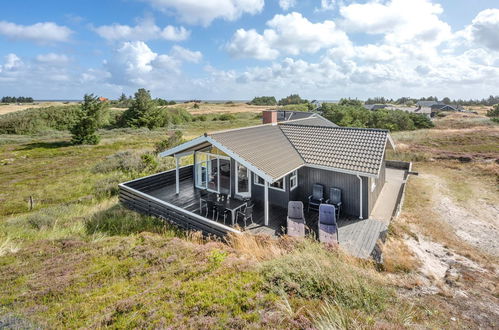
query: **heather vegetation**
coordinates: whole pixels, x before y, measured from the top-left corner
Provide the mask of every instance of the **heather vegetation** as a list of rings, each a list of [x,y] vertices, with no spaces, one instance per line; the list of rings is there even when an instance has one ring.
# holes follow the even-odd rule
[[[98,145],[76,145],[71,142],[70,128],[81,118],[81,105],[19,111],[21,122],[31,115],[41,123],[36,133],[4,134],[0,136],[0,304],[0,321],[24,328],[146,328],[287,328],[291,329],[422,328],[494,328],[494,291],[494,258],[459,239],[449,226],[444,212],[456,212],[451,208],[436,209],[433,203],[454,201],[479,214],[453,214],[452,218],[476,222],[487,217],[491,205],[497,205],[497,159],[498,127],[487,116],[456,113],[435,120],[436,127],[393,133],[398,149],[387,154],[389,158],[412,160],[419,176],[410,176],[403,214],[389,228],[390,239],[384,247],[384,266],[346,256],[338,247],[319,244],[312,236],[302,240],[244,235],[233,236],[223,242],[180,230],[163,220],[141,215],[121,207],[116,196],[118,183],[173,168],[173,159],[157,157],[157,153],[206,132],[258,124],[262,119],[254,112],[228,112],[230,105],[222,105],[220,112],[189,114],[184,104],[163,107],[169,119],[167,125],[150,129],[144,119],[134,121],[135,127],[121,126],[122,110],[104,111],[105,117],[97,132],[101,140]],[[451,258],[448,272],[440,277],[420,273],[441,262],[425,243],[431,238],[444,244],[444,258]],[[371,124],[357,110],[356,100],[346,100],[334,108],[344,116],[338,120],[353,123],[352,115],[363,125]],[[137,103],[133,118],[149,118],[149,101]],[[419,253],[427,253],[431,264],[422,264],[407,241],[422,245]],[[464,155],[472,159],[466,163],[457,160]]]

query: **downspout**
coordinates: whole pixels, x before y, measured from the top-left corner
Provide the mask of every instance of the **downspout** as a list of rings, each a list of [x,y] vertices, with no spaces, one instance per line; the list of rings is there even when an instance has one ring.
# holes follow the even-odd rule
[[[359,180],[360,188],[359,186],[360,194],[360,210],[359,219],[363,220],[363,197],[362,184],[363,184],[361,176],[357,174],[358,175],[356,175]]]

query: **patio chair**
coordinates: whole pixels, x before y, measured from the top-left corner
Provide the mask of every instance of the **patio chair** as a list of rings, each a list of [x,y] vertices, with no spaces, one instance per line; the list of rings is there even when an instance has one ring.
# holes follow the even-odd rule
[[[318,234],[319,242],[330,243],[338,243],[338,228],[336,218],[336,213],[334,205],[328,204],[321,204],[319,208]]]
[[[302,201],[289,201],[288,204],[287,227],[287,235],[295,237],[305,237],[305,223],[304,210],[303,212],[304,207]]]
[[[253,212],[254,204],[247,204],[243,209],[242,211],[237,211],[236,216],[236,222],[239,221],[240,217],[242,217],[244,224],[244,228],[248,227],[247,226],[247,221],[250,220],[250,224],[253,224]]]
[[[223,223],[225,224],[228,212],[225,207],[225,203],[223,202],[218,202],[214,204],[214,212],[216,212],[216,220],[218,221],[220,216],[222,215],[223,217]]]
[[[336,214],[336,218],[339,219],[342,203],[342,193],[341,189],[332,187],[330,189],[329,199],[326,200],[325,204],[330,204],[335,206]]]
[[[308,211],[307,209],[308,213],[312,207],[313,210],[318,210],[320,205],[324,202],[324,195],[323,193],[324,189],[323,185],[319,184],[314,184],[312,189],[312,193],[313,194],[308,197]]]

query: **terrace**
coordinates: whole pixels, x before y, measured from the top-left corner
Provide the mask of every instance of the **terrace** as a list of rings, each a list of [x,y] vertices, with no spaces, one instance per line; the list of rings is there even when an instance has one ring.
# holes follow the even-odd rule
[[[240,227],[244,224],[240,221],[234,226],[230,226],[230,220],[226,220],[226,225],[221,217],[218,221],[211,216],[205,217],[205,212],[200,210],[200,204],[201,190],[195,187],[193,175],[193,165],[179,168],[179,190],[177,194],[176,175],[176,170],[161,173],[120,184],[120,199],[123,204],[130,208],[146,214],[157,216],[188,230],[200,230],[207,234],[221,236],[231,233],[240,233],[244,231],[254,234],[262,234],[274,236],[285,234],[287,210],[273,205],[269,209],[269,222],[267,226],[264,225],[264,204],[256,200],[253,215],[253,223],[246,228]],[[368,258],[376,252],[376,243],[378,239],[383,237],[387,229],[389,219],[396,209],[398,203],[394,203],[388,206],[389,210],[383,207],[383,212],[388,219],[379,219],[383,221],[371,219],[362,220],[341,216],[338,222],[339,230],[338,236],[340,246],[348,253],[359,258]],[[406,171],[402,170],[390,169],[387,176],[387,191],[383,192],[378,203],[384,203],[388,200],[401,200],[392,194],[400,195],[404,180]],[[315,235],[318,218],[317,212],[309,212],[305,212],[306,222],[311,234]]]

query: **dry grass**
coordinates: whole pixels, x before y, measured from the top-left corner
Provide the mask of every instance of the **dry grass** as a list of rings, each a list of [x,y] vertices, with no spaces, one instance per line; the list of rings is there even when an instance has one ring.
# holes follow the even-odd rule
[[[418,259],[414,254],[404,242],[404,241],[398,238],[389,238],[384,244],[382,248],[383,252],[383,261],[384,259],[383,267],[385,271],[393,273],[409,273],[414,271],[418,269],[421,263]]]
[[[190,113],[194,115],[207,114],[235,113],[242,113],[246,112],[251,113],[259,113],[263,110],[271,108],[276,108],[269,106],[259,106],[249,105],[245,103],[232,103],[228,104],[222,103],[197,103],[199,108],[194,108],[194,103],[190,102],[191,103],[182,103],[174,105],[168,107],[176,107],[183,108],[187,109]]]
[[[269,260],[284,255],[297,243],[297,240],[286,236],[280,239],[275,239],[266,235],[253,235],[245,233],[240,234],[230,234],[227,242],[233,249],[249,258],[260,261],[265,260]]]
[[[72,105],[79,104],[76,102],[71,102],[64,104],[66,103],[60,102],[36,102],[36,105],[35,103],[31,104],[24,104],[18,105],[17,103],[13,104],[1,104],[0,107],[0,115],[1,115],[13,112],[21,111],[27,109],[36,108],[40,108],[52,106]]]

